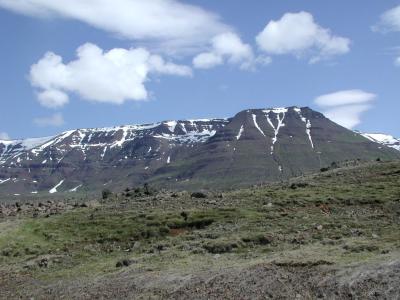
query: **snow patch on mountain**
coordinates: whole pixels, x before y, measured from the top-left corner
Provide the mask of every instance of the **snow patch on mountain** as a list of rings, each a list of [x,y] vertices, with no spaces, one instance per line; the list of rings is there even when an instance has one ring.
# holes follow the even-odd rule
[[[22,152],[28,151],[44,144],[50,140],[54,138],[54,136],[50,136],[52,137],[30,138],[23,140],[0,140],[0,165],[6,161],[6,158],[12,157],[17,158]]]
[[[400,139],[398,138],[396,138],[391,135],[376,133],[359,133],[363,136],[371,141],[390,147],[400,151]]]
[[[53,194],[58,192],[57,189],[63,184],[65,180],[64,179],[62,180],[55,186],[50,190],[49,191],[50,194]]]
[[[164,123],[168,126],[170,132],[173,133],[175,132],[175,129],[178,123],[176,122],[178,121],[169,121]]]
[[[42,162],[46,163],[55,159],[58,165],[71,150],[80,151],[82,160],[87,160],[88,151],[95,151],[103,161],[107,151],[119,148],[123,148],[124,144],[145,137],[168,140],[169,143],[180,144],[188,144],[203,143],[215,135],[216,129],[228,123],[228,119],[200,119],[198,120],[176,121],[168,121],[150,124],[138,125],[129,125],[99,128],[70,130],[53,137],[40,138],[12,141],[0,141],[0,166],[8,161],[10,164],[21,166],[24,160],[31,161],[37,157],[42,156]],[[17,157],[22,154],[27,154],[22,159]],[[176,131],[178,125],[182,130]]]
[[[11,178],[6,179],[2,180],[0,178],[0,184],[6,183],[7,182],[11,180]]]

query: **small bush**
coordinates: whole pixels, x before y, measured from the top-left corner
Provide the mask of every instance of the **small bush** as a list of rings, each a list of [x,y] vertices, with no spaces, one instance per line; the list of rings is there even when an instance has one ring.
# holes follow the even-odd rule
[[[271,236],[264,235],[262,234],[258,234],[260,235],[251,236],[242,238],[242,241],[246,243],[251,243],[259,245],[267,245],[272,243],[273,239]]]
[[[212,242],[202,246],[210,253],[215,254],[219,254],[231,252],[233,249],[238,248],[238,245],[236,243],[228,242]]]
[[[371,252],[379,250],[379,247],[378,247],[374,245],[346,245],[342,247],[349,252],[357,253],[364,252],[364,251]]]
[[[292,183],[290,186],[291,189],[304,188],[309,186],[309,184],[305,183]]]
[[[170,229],[166,226],[162,226],[164,227],[160,227],[159,230],[159,231],[162,237],[163,236],[168,235],[170,233]]]
[[[193,220],[187,223],[187,227],[199,229],[203,229],[210,225],[214,222],[214,220],[210,218],[204,218],[206,219],[201,219]]]
[[[117,262],[116,265],[117,268],[126,267],[130,266],[133,262],[132,260],[124,259],[122,260]]]
[[[210,225],[214,222],[214,219],[208,218],[205,218],[201,219],[195,219],[188,221],[184,221],[180,219],[170,220],[167,224],[169,228],[173,229],[192,228],[199,229],[203,229]]]
[[[203,198],[207,198],[207,195],[205,193],[199,192],[195,192],[191,194],[191,198],[196,198],[200,199]]]
[[[189,220],[188,219],[188,213],[184,211],[182,212],[180,213],[182,214],[180,214],[182,218],[184,218],[185,221]]]
[[[102,192],[102,199],[104,200],[109,198],[112,194],[112,192],[108,189],[104,189]]]

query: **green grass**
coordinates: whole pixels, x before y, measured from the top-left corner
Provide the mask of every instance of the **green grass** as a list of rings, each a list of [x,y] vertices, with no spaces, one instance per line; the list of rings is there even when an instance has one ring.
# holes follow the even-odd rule
[[[7,224],[13,224],[0,232],[0,270],[11,272],[23,272],[33,277],[49,281],[66,278],[82,277],[119,272],[115,265],[118,260],[126,258],[134,260],[135,264],[129,268],[160,270],[175,268],[195,268],[199,269],[236,264],[250,264],[262,261],[326,261],[336,264],[346,264],[384,257],[400,251],[400,162],[387,163],[377,163],[334,170],[321,174],[303,177],[287,182],[227,192],[223,198],[211,196],[207,199],[191,199],[187,193],[174,198],[162,193],[154,196],[142,198],[131,198],[120,195],[96,208],[81,208],[51,217],[9,219]],[[44,256],[56,257],[46,269],[33,264],[32,268],[26,268],[27,264]]]

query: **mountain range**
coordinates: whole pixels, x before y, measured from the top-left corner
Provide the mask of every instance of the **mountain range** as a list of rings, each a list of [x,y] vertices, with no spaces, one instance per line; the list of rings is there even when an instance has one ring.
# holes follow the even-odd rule
[[[281,180],[319,170],[334,163],[349,160],[385,160],[400,159],[400,141],[390,136],[379,134],[365,134],[349,130],[331,121],[322,114],[307,107],[288,107],[286,108],[252,109],[241,111],[232,118],[167,121],[150,124],[74,130],[64,132],[56,136],[12,141],[0,141],[0,195],[15,196],[67,192],[74,193],[100,190],[106,188],[116,190],[141,185],[146,182],[154,186],[178,189],[228,188]]]

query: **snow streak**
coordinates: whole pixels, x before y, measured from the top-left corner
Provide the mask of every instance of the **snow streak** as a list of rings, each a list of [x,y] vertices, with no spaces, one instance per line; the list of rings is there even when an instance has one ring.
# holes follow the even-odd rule
[[[244,126],[242,125],[239,131],[237,136],[236,137],[237,140],[239,140],[244,130]]]
[[[256,120],[256,115],[254,114],[252,114],[253,121],[255,126],[262,135],[265,136],[264,132],[262,131],[258,124]]]
[[[69,190],[69,192],[76,192],[81,186],[82,188],[82,184],[78,185],[78,186],[74,188]]]
[[[301,119],[306,125],[306,134],[307,134],[312,148],[314,149],[314,146],[311,134],[311,121],[302,116],[302,113],[300,108],[295,108],[294,110],[298,113]]]
[[[50,194],[57,193],[57,189],[63,184],[64,180],[61,180],[58,184],[49,191]]]
[[[274,137],[272,138],[271,155],[275,154],[274,153],[274,146],[278,139],[278,136],[280,128],[285,126],[286,125],[282,122],[284,121],[287,110],[286,108],[275,108],[277,109],[269,110],[265,110],[263,111],[266,115],[267,120],[270,125],[273,129],[274,133]],[[271,112],[275,114],[278,122],[277,126],[276,128],[270,118],[270,114]]]

